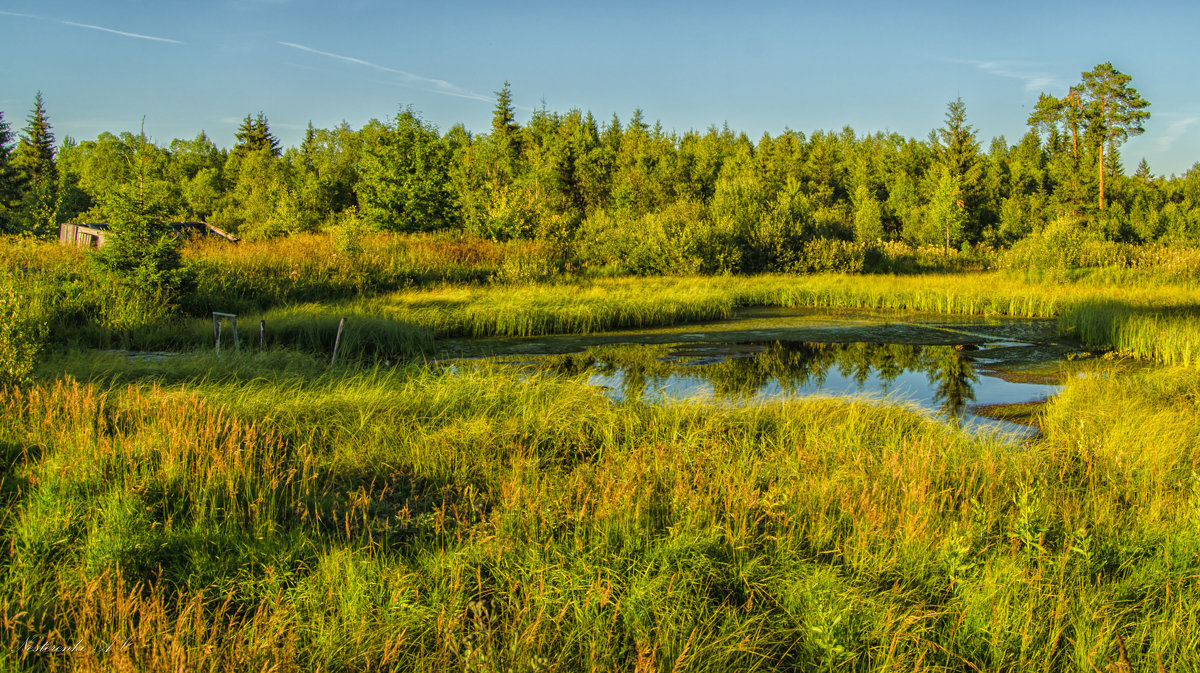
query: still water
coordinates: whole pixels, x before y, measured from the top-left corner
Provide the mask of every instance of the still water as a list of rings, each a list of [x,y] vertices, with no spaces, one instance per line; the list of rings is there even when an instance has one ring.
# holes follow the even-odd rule
[[[731,404],[755,404],[812,396],[856,397],[917,406],[942,419],[975,432],[998,432],[1022,437],[1037,433],[1032,427],[986,417],[991,406],[1039,401],[1056,394],[1060,378],[1055,367],[1079,346],[1057,336],[1054,321],[982,319],[961,320],[915,314],[811,311],[761,309],[739,313],[734,319],[705,325],[596,335],[477,341],[460,347],[459,356],[488,356],[493,362],[579,378],[616,400],[668,401],[701,399]]]

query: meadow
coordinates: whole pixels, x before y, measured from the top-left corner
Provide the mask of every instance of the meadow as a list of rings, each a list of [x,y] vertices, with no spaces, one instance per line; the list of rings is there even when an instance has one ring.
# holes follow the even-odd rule
[[[347,251],[325,236],[303,236],[272,243],[188,248],[191,291],[171,309],[98,282],[82,251],[16,241],[4,247],[4,298],[31,325],[45,325],[39,362],[0,398],[2,609],[0,665],[16,670],[515,670],[897,670],[1192,671],[1200,646],[1200,308],[1193,252],[1104,249],[1095,264],[1047,271],[993,252],[952,271],[910,268],[913,273],[631,277],[572,267],[543,245],[383,236]],[[1023,445],[965,434],[911,409],[849,400],[804,400],[753,407],[613,402],[569,377],[523,377],[488,365],[439,372],[422,364],[444,338],[588,333],[719,319],[747,306],[870,308],[1058,318],[1061,330],[1113,355],[1090,363],[1035,414],[1043,434]],[[212,310],[238,312],[240,325],[267,324],[268,344],[212,353]],[[328,363],[339,318],[348,322],[337,365]],[[107,349],[174,351],[179,355],[135,358]],[[913,260],[932,251],[892,250],[889,258]],[[1125,357],[1158,364],[1130,368]]]

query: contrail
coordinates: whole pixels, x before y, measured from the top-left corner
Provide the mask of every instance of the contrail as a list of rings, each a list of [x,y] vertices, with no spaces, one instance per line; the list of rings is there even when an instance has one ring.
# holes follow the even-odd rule
[[[95,25],[79,23],[70,21],[62,21],[63,24],[78,27],[101,31],[128,37],[169,43],[178,44],[185,44],[184,42],[172,39],[122,31]]]
[[[389,73],[398,75],[410,81],[433,85],[434,92],[450,96],[490,102],[491,98],[462,88],[444,80],[426,77],[405,71],[385,66],[361,59],[319,50],[300,44],[288,42],[279,42],[280,45],[362,66]]]

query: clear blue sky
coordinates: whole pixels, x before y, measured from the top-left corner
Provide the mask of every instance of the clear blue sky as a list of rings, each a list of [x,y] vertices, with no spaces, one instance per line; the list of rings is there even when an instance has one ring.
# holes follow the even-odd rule
[[[1182,173],[1200,160],[1200,51],[1195,42],[1200,2],[972,2],[902,2],[874,0],[759,3],[708,2],[547,2],[239,0],[0,0],[0,110],[15,130],[23,126],[37,90],[42,90],[55,134],[88,141],[101,132],[136,131],[145,117],[145,131],[159,144],[205,131],[220,145],[229,146],[242,117],[262,111],[285,146],[296,145],[308,121],[321,128],[387,118],[408,104],[443,130],[460,121],[473,131],[487,131],[497,90],[509,80],[521,122],[543,102],[551,111],[590,110],[600,119],[628,119],[635,107],[677,133],[726,123],[756,140],[763,132],[837,130],[849,124],[858,134],[891,131],[922,139],[942,124],[947,102],[961,95],[984,150],[995,135],[1016,143],[1026,130],[1025,121],[1041,90],[1060,95],[1086,71],[1106,60],[1133,78],[1132,84],[1151,104],[1146,133],[1122,147],[1127,172],[1144,156],[1156,174]]]

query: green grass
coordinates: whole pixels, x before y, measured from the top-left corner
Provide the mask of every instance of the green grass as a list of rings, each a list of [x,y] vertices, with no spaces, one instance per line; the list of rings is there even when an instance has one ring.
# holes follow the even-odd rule
[[[726,318],[739,307],[765,306],[916,310],[959,314],[1059,318],[1063,331],[1077,335],[1093,347],[1114,349],[1142,358],[1185,364],[1196,362],[1195,324],[1200,288],[1192,281],[1193,251],[1159,248],[1120,253],[1127,266],[1078,270],[1076,278],[1036,275],[1037,269],[904,276],[834,274],[592,279],[547,273],[529,277],[508,268],[552,266],[552,251],[536,244],[496,244],[481,240],[378,236],[366,240],[360,253],[337,253],[328,237],[313,235],[267,244],[194,246],[187,253],[194,288],[183,298],[137,297],[97,273],[82,251],[15,238],[0,246],[0,262],[58,345],[145,350],[197,350],[211,347],[210,311],[238,312],[243,329],[252,333],[263,319],[272,343],[313,353],[330,354],[339,318],[350,320],[344,356],[372,362],[427,355],[435,338],[575,334],[672,325]],[[170,300],[199,320],[170,315]]]
[[[1059,319],[1061,329],[1064,333],[1076,335],[1085,342],[1110,348],[1136,357],[1170,364],[1193,365],[1200,363],[1200,303],[1173,305],[1140,305],[1126,301],[1108,299],[1083,301],[1065,308]]]
[[[316,352],[330,352],[339,317],[348,317],[349,328],[362,345],[351,349],[362,354],[382,353],[391,358],[427,352],[433,338],[579,334],[674,325],[728,318],[740,307],[763,306],[912,310],[966,315],[1063,318],[1064,329],[1077,331],[1091,346],[1121,348],[1143,357],[1156,357],[1151,351],[1128,347],[1101,332],[1073,328],[1070,316],[1105,302],[1122,302],[1148,310],[1187,312],[1190,305],[1200,305],[1200,290],[1158,285],[1139,289],[1031,284],[995,272],[974,274],[914,276],[852,276],[833,274],[806,276],[765,275],[752,277],[634,278],[560,281],[556,283],[527,285],[453,286],[405,290],[341,302],[287,307],[240,317],[240,324],[254,326],[263,318],[271,334],[279,327],[278,342]],[[164,335],[147,337],[143,343],[199,348],[211,341],[211,323],[199,320],[170,339]]]
[[[1073,378],[1044,412],[1046,436],[1024,450],[962,434],[904,409],[827,399],[742,408],[616,404],[572,382],[479,368],[438,376],[426,370],[331,370],[297,356],[245,354],[129,364],[66,355],[48,366],[75,376],[5,393],[0,442],[7,452],[3,637],[8,665],[95,671],[126,664],[145,670],[188,667],[297,670],[551,670],[910,669],[1103,670],[1119,662],[1118,634],[1134,669],[1185,670],[1197,643],[1200,507],[1199,376],[1187,369]],[[132,642],[130,649],[70,656],[20,655],[20,644],[33,636],[56,642]]]
[[[215,265],[254,267],[239,285],[243,349],[212,355],[210,321],[163,322],[159,307],[122,298],[91,282],[77,251],[53,250],[37,272],[13,274],[57,345],[26,386],[0,390],[0,668],[8,670],[562,670],[836,670],[1189,671],[1200,644],[1200,372],[1194,366],[1198,289],[1181,282],[1126,283],[1026,281],[1010,273],[898,276],[841,275],[557,280],[537,283],[441,284],[472,279],[434,272],[458,264],[503,281],[506,256],[522,260],[542,253],[481,243],[379,240],[375,272],[429,267],[428,285],[344,285],[334,262],[306,261],[327,280],[307,285],[288,268],[324,242],[302,238],[277,258],[239,259],[252,252],[198,251]],[[722,318],[743,306],[790,306],[1050,317],[1088,343],[1182,366],[1083,370],[1038,412],[1044,436],[1020,447],[968,436],[908,409],[841,400],[803,400],[760,406],[615,403],[572,380],[473,366],[438,372],[412,364],[374,369],[371,363],[421,355],[449,336],[519,336],[661,326]],[[68,349],[70,345],[187,351],[181,355],[139,358]],[[7,269],[29,264],[40,248],[23,244],[1,251]],[[340,365],[327,364],[338,317],[349,318]],[[382,251],[402,243],[406,262],[393,268]],[[269,349],[256,351],[258,318],[266,320]],[[42,644],[79,649],[66,653],[29,651]]]

